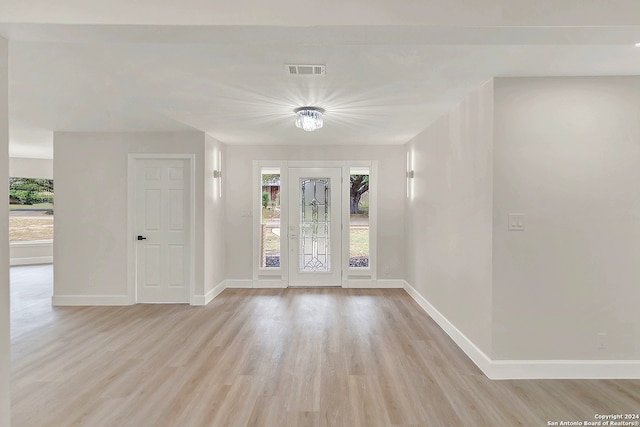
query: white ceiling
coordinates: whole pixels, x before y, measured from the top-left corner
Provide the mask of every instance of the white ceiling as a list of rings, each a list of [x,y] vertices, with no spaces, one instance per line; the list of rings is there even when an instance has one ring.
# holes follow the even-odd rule
[[[268,25],[204,26],[130,25],[0,24],[0,34],[10,39],[10,155],[29,157],[51,157],[51,151],[45,140],[55,131],[148,131],[201,130],[228,144],[403,144],[458,102],[466,93],[495,76],[598,75],[640,75],[640,49],[633,44],[640,40],[640,21],[633,25],[565,26],[520,26],[330,25],[309,27],[273,25],[267,16]],[[325,128],[308,134],[294,127],[293,108],[312,104],[326,109]],[[326,77],[292,77],[285,74],[284,63],[326,63]],[[625,15],[614,17],[603,12],[602,21],[621,22]],[[398,15],[390,12],[389,21],[398,21]],[[636,8],[640,2],[620,2]]]
[[[14,23],[187,25],[333,26],[387,26],[391,25],[464,27],[471,26],[591,26],[640,25],[640,2],[636,0],[347,0],[324,0],[320,2],[304,0],[107,0],[4,0],[0,4],[0,16],[3,22]]]

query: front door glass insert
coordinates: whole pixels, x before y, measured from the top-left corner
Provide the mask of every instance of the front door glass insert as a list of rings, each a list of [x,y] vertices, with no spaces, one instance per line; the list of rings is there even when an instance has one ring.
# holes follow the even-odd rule
[[[329,244],[330,230],[330,180],[326,178],[300,178],[300,244],[300,272],[330,272],[330,248]]]

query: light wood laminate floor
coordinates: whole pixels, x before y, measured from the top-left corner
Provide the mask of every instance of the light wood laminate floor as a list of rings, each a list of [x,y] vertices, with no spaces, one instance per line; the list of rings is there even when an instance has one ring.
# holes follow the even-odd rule
[[[275,426],[499,426],[548,426],[547,421],[593,421],[595,414],[640,413],[640,381],[589,380],[489,381],[420,307],[402,290],[292,289],[275,290],[227,289],[206,307],[179,305],[141,305],[121,307],[50,308],[51,266],[12,268],[12,422],[14,427],[103,426]]]

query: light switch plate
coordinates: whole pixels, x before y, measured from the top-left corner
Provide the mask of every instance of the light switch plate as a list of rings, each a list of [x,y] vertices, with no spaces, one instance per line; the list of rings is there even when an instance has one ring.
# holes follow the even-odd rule
[[[525,228],[524,223],[525,215],[522,213],[510,213],[508,216],[508,231],[524,231]]]

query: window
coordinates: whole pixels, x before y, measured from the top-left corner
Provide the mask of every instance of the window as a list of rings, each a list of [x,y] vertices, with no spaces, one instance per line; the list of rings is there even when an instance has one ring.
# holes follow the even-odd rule
[[[280,268],[281,238],[281,208],[280,201],[281,177],[279,168],[261,168],[261,197],[260,201],[261,207],[260,236],[260,268]]]
[[[9,221],[9,241],[14,242],[20,242],[46,240],[53,239],[53,203],[54,199],[53,186],[53,180],[16,177],[10,177],[9,182],[9,206],[10,210]]]
[[[369,189],[370,175],[369,168],[350,168],[349,210],[349,268],[369,268],[370,254],[370,232],[369,209],[370,204]]]

